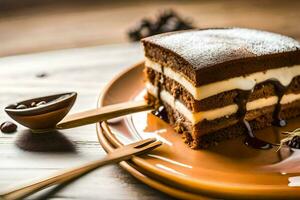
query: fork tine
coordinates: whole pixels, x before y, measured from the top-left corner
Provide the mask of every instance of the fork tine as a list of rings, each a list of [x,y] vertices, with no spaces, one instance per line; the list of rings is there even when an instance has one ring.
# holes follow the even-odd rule
[[[156,141],[154,142],[153,142],[149,144],[138,149],[139,153],[143,153],[145,151],[150,151],[156,148],[161,145],[162,145],[162,142],[160,141]]]
[[[153,150],[162,144],[162,142],[161,141],[158,141],[151,143],[143,147],[139,148],[133,148],[133,151],[131,151],[131,155],[139,155],[149,152]]]
[[[121,152],[125,153],[123,152],[130,150],[130,151],[139,152],[144,150],[143,148],[142,150],[139,148],[146,147],[147,149],[147,146],[157,141],[155,138],[150,138],[148,139],[143,140],[133,143],[132,143],[128,145],[122,146],[114,150],[114,153]]]
[[[156,141],[158,140],[155,138],[149,138],[144,140],[143,140],[133,143],[132,143],[129,145],[127,146],[130,146],[134,148],[139,148],[147,145]]]

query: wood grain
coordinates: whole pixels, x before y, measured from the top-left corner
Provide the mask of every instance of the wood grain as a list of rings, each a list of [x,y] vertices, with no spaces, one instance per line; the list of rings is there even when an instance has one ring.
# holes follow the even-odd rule
[[[134,64],[142,59],[142,52],[140,46],[133,44],[126,44],[80,49],[64,50],[60,51],[9,57],[0,59],[0,108],[2,111],[7,104],[24,99],[37,96],[68,91],[78,91],[78,96],[77,100],[70,113],[72,113],[96,107],[97,100],[101,90],[110,79],[128,66]],[[0,133],[0,188],[13,185],[22,181],[28,181],[35,178],[47,176],[59,170],[75,166],[104,156],[105,152],[99,145],[96,134],[95,125],[90,125],[86,126],[62,131],[76,146],[76,152],[70,153],[38,153],[22,151],[15,146],[14,141],[18,134],[25,128],[20,126],[17,134],[9,135]],[[96,171],[69,185],[53,195],[51,199],[147,199],[168,199],[169,197],[142,184],[133,178],[124,171],[115,165],[106,167]],[[9,120],[8,116],[3,111],[0,117],[0,121]],[[31,197],[31,199],[37,199],[49,191],[48,190]],[[48,75],[42,79],[35,76],[42,71]]]
[[[300,1],[294,0],[285,1],[275,0],[264,0],[256,1],[234,0],[229,1],[219,0],[211,1],[207,0],[199,1],[125,1],[112,1],[81,1],[64,1],[52,0],[47,3],[33,4],[24,4],[24,6],[15,8],[10,4],[3,5],[4,8],[8,7],[10,9],[0,11],[0,56],[49,50],[67,48],[81,47],[93,45],[116,43],[128,41],[126,34],[129,28],[136,24],[139,20],[145,17],[153,18],[159,10],[166,8],[173,8],[180,14],[193,20],[195,25],[200,28],[211,27],[237,26],[263,29],[285,34],[296,38],[300,41],[300,30],[298,26],[300,18]]]
[[[85,175],[99,168],[109,164],[117,164],[122,161],[132,159],[133,156],[137,155],[141,155],[146,153],[156,148],[162,144],[162,142],[158,141],[154,138],[150,139],[142,140],[138,142],[123,146],[109,153],[101,159],[95,160],[88,163],[65,170],[59,172],[51,176],[40,179],[23,185],[8,189],[0,194],[0,199],[11,200],[15,200],[22,199],[28,196],[41,190],[57,184],[59,188],[62,185]]]
[[[181,14],[194,20],[195,25],[202,28],[219,26],[238,26],[264,29],[288,35],[300,40],[300,30],[298,26],[300,15],[300,1],[274,1],[270,0],[254,1],[242,1],[238,0],[225,1],[131,1],[125,3],[121,1],[111,4],[100,1],[79,4],[75,3],[61,4],[57,1],[53,4],[44,4],[32,7],[26,6],[0,11],[0,56],[69,48],[74,49],[0,58],[0,109],[4,109],[7,104],[32,97],[68,91],[77,91],[79,95],[71,113],[89,109],[95,108],[99,93],[110,79],[124,68],[137,62],[142,59],[142,52],[139,44],[106,45],[99,47],[76,49],[76,47],[83,47],[93,45],[126,42],[126,31],[140,19],[146,16],[152,17],[160,10],[164,8],[173,8]],[[63,131],[66,136],[76,144],[76,152],[70,153],[37,153],[22,151],[15,146],[14,141],[18,134],[7,135],[0,133],[0,187],[3,188],[23,180],[46,176],[58,170],[70,167],[102,157],[105,153],[98,143],[94,125],[87,126]],[[115,165],[98,170],[74,183],[53,194],[52,199],[150,199],[170,199],[165,195],[152,189],[134,179],[123,170]],[[31,199],[44,198],[48,190],[31,197]],[[10,119],[2,112],[0,116],[0,121]],[[35,75],[46,72],[46,77],[40,79]],[[25,127],[19,127],[19,134]]]

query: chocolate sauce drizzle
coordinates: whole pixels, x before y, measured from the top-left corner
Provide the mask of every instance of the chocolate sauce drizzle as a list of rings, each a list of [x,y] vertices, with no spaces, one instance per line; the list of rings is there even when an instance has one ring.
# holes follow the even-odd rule
[[[281,127],[286,126],[287,122],[285,120],[281,119],[280,115],[281,111],[281,103],[282,98],[286,92],[288,88],[281,84],[278,80],[273,79],[269,79],[271,80],[266,81],[272,83],[274,87],[275,92],[278,98],[277,105],[276,103],[275,109],[273,113],[273,121],[272,123],[273,125]]]
[[[152,114],[161,119],[165,121],[166,122],[168,122],[168,115],[166,110],[164,106],[159,106],[161,107],[157,107],[159,108],[154,110],[153,109]]]
[[[238,106],[237,117],[238,118],[240,123],[246,128],[247,134],[245,141],[245,144],[254,148],[259,149],[268,149],[272,148],[272,145],[266,142],[259,139],[254,135],[251,127],[249,123],[245,118],[247,111],[246,105],[248,101],[251,94],[252,94],[253,90],[240,90],[239,95],[236,97],[235,102],[236,102]]]
[[[251,90],[240,90],[238,95],[235,99],[235,101],[238,106],[237,117],[240,123],[246,128],[247,134],[245,141],[246,145],[256,149],[262,149],[264,150],[272,148],[274,145],[258,138],[254,134],[250,124],[245,118],[247,111],[246,106],[250,96],[253,92],[254,88]],[[281,103],[280,103],[289,86],[285,86],[280,83],[277,79],[269,79],[260,84],[271,83],[274,87],[275,93],[278,98],[275,108],[273,112],[273,120],[272,125],[281,127],[286,126],[287,122],[285,120],[281,119],[280,115],[282,108]],[[168,115],[164,106],[160,106],[157,110],[153,112],[154,115],[162,119],[168,123]],[[165,83],[164,70],[164,66],[161,67],[162,73],[158,84],[158,98],[160,105],[163,105],[161,99],[161,95],[162,87]]]
[[[246,105],[253,90],[240,90],[239,95],[236,97],[235,102],[237,103],[238,107],[237,116],[239,120],[239,122],[243,124],[246,129],[247,133],[246,139],[245,140],[245,144],[256,149],[269,149],[273,147],[273,144],[267,142],[257,138],[254,134],[250,124],[245,118],[247,112]],[[274,79],[270,79],[264,82],[265,83],[270,83],[274,86],[275,94],[277,95],[278,99],[278,100],[273,113],[273,120],[272,124],[280,127],[284,126],[287,124],[285,120],[281,119],[280,115],[281,111],[281,106],[280,102],[281,102],[283,96],[287,90],[288,88],[280,83],[278,80]]]
[[[168,119],[168,115],[166,109],[163,105],[161,98],[162,85],[166,84],[165,83],[165,78],[163,74],[164,74],[164,68],[162,65],[161,69],[162,71],[159,81],[158,79],[159,83],[157,85],[158,90],[157,91],[158,94],[157,95],[159,103],[160,106],[156,109],[153,112],[152,110],[152,114],[158,117],[166,122],[170,121]]]
[[[158,99],[160,104],[162,105],[161,102],[162,104],[161,95],[162,87],[165,83],[164,68],[165,67],[161,66],[161,70],[162,72],[159,78],[158,83],[158,91],[156,92],[158,92],[157,96],[158,94]]]

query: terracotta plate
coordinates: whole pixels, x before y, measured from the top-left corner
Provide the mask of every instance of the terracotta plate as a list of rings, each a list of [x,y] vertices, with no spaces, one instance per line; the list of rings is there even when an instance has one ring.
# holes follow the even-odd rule
[[[131,162],[126,162],[124,161],[120,163],[120,166],[126,170],[136,178],[146,184],[153,188],[165,193],[171,196],[181,199],[192,199],[203,200],[207,200],[212,199],[197,194],[180,190],[169,185],[167,185],[144,174],[139,171],[140,170],[138,166]],[[98,134],[98,138],[102,146],[105,150],[107,153],[112,152],[115,148],[113,145],[109,143],[109,142],[102,133],[101,128],[99,123],[97,126]]]
[[[223,142],[213,148],[206,150],[192,150],[184,143],[180,135],[173,131],[169,125],[151,114],[151,112],[141,112],[107,122],[101,124],[104,136],[116,147],[126,144],[145,138],[152,137],[156,137],[164,142],[163,146],[147,155],[140,157],[136,157],[132,159],[133,164],[139,167],[139,171],[164,183],[185,191],[200,194],[217,198],[275,198],[279,199],[288,198],[300,198],[300,151],[283,147],[279,151],[277,147],[269,150],[259,150],[251,148],[245,145],[242,137],[237,139]],[[100,106],[121,102],[134,100],[143,98],[144,91],[143,74],[143,64],[141,63],[128,69],[113,80],[103,92],[98,104]],[[273,127],[254,133],[260,138],[277,144],[283,136],[282,131],[291,131],[300,126],[300,119],[289,120],[289,125],[281,129]]]

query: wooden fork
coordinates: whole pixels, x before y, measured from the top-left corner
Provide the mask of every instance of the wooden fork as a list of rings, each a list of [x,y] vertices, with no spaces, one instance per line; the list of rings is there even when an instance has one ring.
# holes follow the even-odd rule
[[[47,178],[39,180],[17,187],[12,188],[0,193],[0,199],[8,200],[12,200],[21,199],[26,197],[36,192],[53,185],[57,184],[61,184],[72,180],[78,177],[86,174],[100,167],[108,164],[117,163],[121,161],[131,159],[133,155],[138,155],[143,154],[152,150],[156,148],[162,144],[161,142],[153,138],[148,139],[144,140],[124,146],[123,146],[108,154],[103,158],[99,160],[93,161],[83,165],[67,170],[61,172],[53,175]]]

